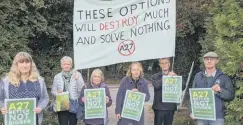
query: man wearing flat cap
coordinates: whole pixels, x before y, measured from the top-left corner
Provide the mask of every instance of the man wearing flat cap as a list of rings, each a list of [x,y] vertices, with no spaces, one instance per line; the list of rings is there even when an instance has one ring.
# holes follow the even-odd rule
[[[193,84],[192,88],[211,88],[214,90],[215,94],[215,99],[216,117],[216,121],[210,120],[197,120],[197,125],[224,125],[225,107],[224,101],[230,101],[234,99],[234,91],[231,79],[222,72],[220,70],[216,69],[216,66],[219,61],[219,57],[217,53],[213,52],[208,52],[203,56],[205,69],[199,72],[195,75]],[[193,119],[195,118],[190,113],[190,117]]]

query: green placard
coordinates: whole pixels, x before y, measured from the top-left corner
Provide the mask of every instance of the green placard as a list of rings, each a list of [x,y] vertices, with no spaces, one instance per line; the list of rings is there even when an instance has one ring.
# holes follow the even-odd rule
[[[106,102],[105,98],[106,94],[105,95],[105,90],[104,88],[100,88],[98,89],[86,89],[84,90],[85,104],[85,119],[101,118],[105,118]]]
[[[134,92],[130,90],[127,90],[126,93],[123,107],[121,115],[121,117],[134,120],[139,121],[141,117],[142,112],[144,107],[145,95],[144,93],[138,92]]]
[[[5,116],[5,121],[4,119],[5,125],[36,125],[36,113],[33,111],[36,106],[36,99],[34,98],[27,98],[23,99],[5,99],[5,107],[6,107],[8,112]]]
[[[192,114],[193,115],[195,119],[212,120],[216,120],[215,104],[215,100],[214,91],[210,88],[190,88],[189,90],[190,94],[190,98]]]
[[[162,79],[163,83],[162,84],[162,102],[179,103],[180,103],[181,99],[182,91],[182,76],[163,76]]]
[[[56,94],[56,109],[57,113],[59,111],[68,111],[69,109],[69,92],[64,92]]]

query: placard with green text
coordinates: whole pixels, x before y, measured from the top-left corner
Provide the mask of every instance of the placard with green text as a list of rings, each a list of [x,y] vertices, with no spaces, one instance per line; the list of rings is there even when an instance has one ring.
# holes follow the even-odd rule
[[[36,99],[34,98],[27,98],[23,99],[5,99],[5,107],[6,107],[8,112],[5,116],[5,121],[4,119],[5,124],[3,125],[36,125],[36,113],[33,111],[36,106]]]
[[[215,102],[215,100],[214,91],[210,88],[190,88],[189,90],[190,94],[190,98],[192,114],[195,119],[212,120],[216,120]]]
[[[138,92],[134,92],[130,90],[127,90],[126,93],[123,107],[121,115],[121,117],[134,120],[139,121],[141,117],[142,112],[144,107],[145,95],[144,93]]]
[[[105,118],[106,103],[105,96],[106,96],[105,92],[105,88],[101,88],[97,89],[86,89],[84,90],[85,104],[85,119],[101,118]]]
[[[163,83],[162,84],[162,102],[176,103],[180,103],[181,99],[182,91],[182,76],[163,76],[162,79]]]

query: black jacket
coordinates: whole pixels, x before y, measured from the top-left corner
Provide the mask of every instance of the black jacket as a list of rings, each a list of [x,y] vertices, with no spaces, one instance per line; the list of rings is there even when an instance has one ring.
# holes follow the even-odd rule
[[[177,110],[177,104],[175,103],[166,103],[162,102],[162,78],[163,74],[160,72],[161,73],[157,73],[152,76],[152,84],[154,88],[154,99],[152,107],[152,109],[161,110],[173,110],[173,111]],[[182,79],[182,89],[186,88],[185,87],[185,84]]]

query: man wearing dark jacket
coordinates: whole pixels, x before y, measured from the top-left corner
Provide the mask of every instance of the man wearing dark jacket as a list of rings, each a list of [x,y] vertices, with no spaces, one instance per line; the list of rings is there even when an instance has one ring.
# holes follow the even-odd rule
[[[161,72],[157,73],[152,76],[152,84],[154,88],[154,99],[152,108],[154,111],[154,125],[172,125],[174,113],[177,108],[177,104],[175,103],[168,103],[162,102],[162,79],[163,75],[173,76],[177,75],[175,73],[170,71],[170,59],[168,58],[161,58],[163,59],[159,59],[159,63],[160,67],[162,70]],[[185,84],[183,84],[183,89],[185,86]]]
[[[204,55],[204,60],[205,70],[199,72],[195,75],[193,84],[193,88],[211,88],[214,90],[215,94],[215,99],[216,117],[216,121],[206,120],[197,120],[197,125],[223,125],[224,123],[225,110],[225,106],[224,101],[229,101],[234,99],[234,91],[232,83],[229,77],[227,77],[224,73],[217,69],[216,70],[216,65],[219,61],[219,58],[217,53],[213,52],[209,52]],[[193,119],[195,118],[190,113],[190,117]]]

